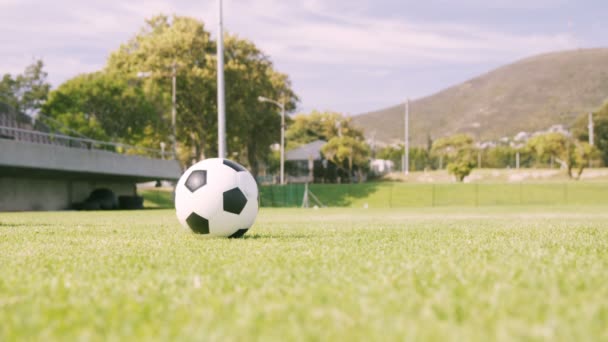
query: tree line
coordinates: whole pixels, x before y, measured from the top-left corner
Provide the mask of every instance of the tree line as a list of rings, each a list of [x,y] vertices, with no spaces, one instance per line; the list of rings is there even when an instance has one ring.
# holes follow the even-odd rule
[[[178,161],[185,167],[199,160],[217,155],[217,79],[216,41],[212,39],[203,22],[191,17],[158,15],[148,20],[136,35],[111,53],[103,69],[95,72],[78,75],[66,81],[51,92],[42,60],[37,61],[18,76],[5,75],[0,84],[0,102],[20,113],[36,119],[36,123],[68,135],[77,135],[99,140],[117,142],[159,150],[161,141],[172,150],[172,128],[171,119],[173,78],[175,78],[176,102],[176,149]],[[276,70],[269,57],[252,42],[227,33],[224,37],[227,135],[229,157],[249,167],[254,175],[259,175],[262,164],[270,172],[276,172],[279,156],[271,148],[280,138],[280,114],[276,106],[258,101],[259,95],[284,103],[287,113],[294,111],[299,100],[287,75]],[[310,115],[299,115],[287,118],[288,130],[287,135],[288,149],[318,139],[328,141],[323,153],[334,170],[347,179],[355,172],[362,173],[368,165],[369,148],[365,142],[362,130],[353,128],[351,121],[340,114],[314,112]]]
[[[0,111],[19,113],[22,118],[37,117],[36,122],[66,134],[76,134],[95,139],[159,149],[161,141],[167,146],[171,144],[172,78],[176,80],[176,144],[177,158],[184,167],[199,160],[217,155],[216,41],[212,39],[203,22],[190,17],[158,15],[146,21],[138,33],[111,53],[102,70],[76,76],[51,91],[42,60],[27,67],[23,74],[15,76],[7,74],[0,80]],[[252,42],[227,33],[224,38],[225,46],[226,112],[229,157],[249,167],[254,175],[259,175],[262,165],[270,174],[278,169],[279,152],[270,148],[280,137],[280,113],[276,106],[258,101],[259,95],[285,103],[286,112],[294,112],[299,100],[287,75],[277,71],[269,57]],[[587,143],[586,115],[582,115],[573,126],[571,136],[554,133],[536,135],[521,146],[498,145],[487,149],[479,149],[470,135],[456,135],[428,141],[427,145],[410,148],[410,170],[439,169],[447,168],[461,182],[475,167],[499,168],[514,167],[518,158],[520,167],[538,167],[556,164],[564,168],[572,178],[578,178],[589,163],[608,165],[608,103],[595,112],[595,147]],[[367,143],[362,129],[355,127],[349,118],[339,113],[314,111],[308,115],[300,114],[287,118],[287,150],[317,140],[328,141],[322,150],[323,157],[330,163],[328,180],[351,179],[368,171],[370,158],[387,159],[401,166],[404,148],[400,145],[377,148]]]
[[[107,140],[158,149],[161,141],[170,146],[171,137],[172,78],[175,69],[176,89],[176,143],[177,157],[185,167],[195,161],[217,155],[216,41],[212,39],[203,22],[191,17],[158,15],[148,20],[138,33],[111,53],[104,68],[96,72],[79,75],[63,83],[56,90],[46,92],[33,107],[40,115],[38,119],[46,124],[66,133],[74,132],[94,139]],[[285,103],[286,111],[294,111],[298,100],[288,76],[276,70],[270,58],[253,43],[236,35],[226,34],[224,38],[225,47],[226,113],[229,157],[249,166],[253,173],[257,174],[261,163],[267,162],[271,155],[270,145],[278,140],[280,129],[279,113],[272,105],[258,102],[258,96],[265,96]],[[14,107],[21,112],[24,107],[15,102]],[[3,79],[2,94],[7,83]],[[38,61],[39,71],[43,65]]]
[[[514,168],[518,166],[522,168],[561,167],[571,179],[579,179],[586,168],[592,165],[608,165],[608,102],[593,113],[594,121],[594,145],[589,144],[589,133],[587,125],[588,114],[581,114],[571,128],[569,135],[557,132],[541,133],[536,134],[524,143],[499,143],[489,148],[481,148],[476,145],[473,137],[466,134],[458,134],[433,141],[429,139],[426,147],[416,147],[410,148],[410,170],[433,170],[446,168],[460,182],[471,173],[474,168]],[[376,154],[376,158],[392,160],[395,165],[401,165],[404,150],[403,145],[383,147]]]

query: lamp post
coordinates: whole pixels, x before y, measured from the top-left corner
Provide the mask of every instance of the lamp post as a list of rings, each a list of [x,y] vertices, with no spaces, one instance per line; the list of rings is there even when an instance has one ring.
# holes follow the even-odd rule
[[[405,103],[405,115],[404,122],[405,126],[404,131],[405,129],[404,146],[404,162],[403,171],[405,175],[409,175],[409,141],[410,143],[409,134],[409,98]]]
[[[591,112],[589,112],[588,117],[588,131],[589,141],[589,145],[594,146],[594,130],[593,113]]]
[[[284,160],[285,158],[284,153],[285,147],[284,149],[285,141],[285,107],[284,103],[269,99],[260,95],[257,100],[260,102],[266,102],[271,103],[277,106],[281,109],[281,131],[280,154],[280,184],[284,186]]]
[[[477,150],[477,168],[481,168],[481,147],[480,134],[480,130],[481,124],[478,122],[474,122],[471,126],[476,129],[477,139],[477,145],[478,143]]]
[[[218,26],[217,49],[217,91],[218,113],[218,158],[225,158],[227,154],[225,111],[225,98],[224,75],[224,56],[223,52],[224,48],[223,35],[223,15],[222,0],[218,0],[219,14]]]
[[[588,128],[589,144],[590,146],[594,146],[594,130],[593,113],[591,112],[589,112],[588,117]],[[589,168],[593,167],[592,166],[592,161],[590,157],[589,159]]]

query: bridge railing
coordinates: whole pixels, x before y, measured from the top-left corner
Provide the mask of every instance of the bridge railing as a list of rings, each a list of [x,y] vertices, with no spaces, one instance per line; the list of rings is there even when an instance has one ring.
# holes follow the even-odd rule
[[[123,154],[148,156],[156,158],[167,159],[175,159],[174,155],[171,151],[167,151],[136,146],[120,143],[102,141],[85,138],[81,138],[55,133],[49,133],[14,127],[0,125],[0,139],[5,139],[35,143],[62,146],[71,148],[75,148],[91,150],[99,150]]]

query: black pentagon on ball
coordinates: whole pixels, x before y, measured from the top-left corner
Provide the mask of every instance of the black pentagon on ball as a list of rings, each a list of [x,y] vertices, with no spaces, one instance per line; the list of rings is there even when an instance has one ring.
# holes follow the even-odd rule
[[[240,229],[236,231],[236,232],[229,236],[229,238],[240,238],[244,236],[244,234],[249,230],[247,229]]]
[[[225,159],[223,160],[223,164],[231,168],[237,172],[239,172],[246,171],[246,169],[238,163]]]
[[[194,192],[204,186],[207,182],[207,174],[206,170],[195,170],[190,174],[185,183],[185,186],[192,192]]]
[[[199,234],[209,234],[209,221],[195,213],[191,213],[186,220],[187,223],[191,230]]]
[[[224,211],[229,212],[235,214],[240,214],[244,208],[247,203],[247,199],[241,190],[237,187],[227,191],[223,193],[223,205]]]

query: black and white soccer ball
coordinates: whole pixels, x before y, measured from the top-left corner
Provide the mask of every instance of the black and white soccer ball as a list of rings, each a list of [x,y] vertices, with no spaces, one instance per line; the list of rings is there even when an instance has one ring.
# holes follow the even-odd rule
[[[212,236],[235,237],[242,237],[253,224],[258,212],[258,188],[254,178],[244,167],[230,160],[218,158],[212,158],[197,163],[190,167],[180,178],[175,189],[175,200],[176,214],[182,226],[196,233]]]

